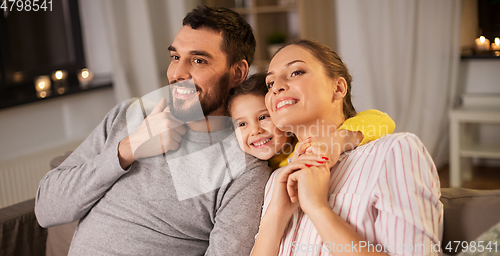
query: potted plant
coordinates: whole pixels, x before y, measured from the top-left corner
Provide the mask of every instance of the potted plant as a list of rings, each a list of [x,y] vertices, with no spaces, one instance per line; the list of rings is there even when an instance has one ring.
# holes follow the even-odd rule
[[[272,58],[274,54],[278,51],[278,49],[282,47],[286,41],[286,35],[283,33],[279,31],[275,31],[270,34],[268,38],[268,50],[269,58]]]

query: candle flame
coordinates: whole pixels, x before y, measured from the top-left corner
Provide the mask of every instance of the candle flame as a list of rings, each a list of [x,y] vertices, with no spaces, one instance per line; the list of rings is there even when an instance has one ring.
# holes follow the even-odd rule
[[[494,42],[496,42],[494,43],[498,46],[500,46],[500,38],[496,37]]]
[[[57,80],[61,80],[63,78],[63,74],[62,71],[58,70],[60,71],[56,71],[55,76]]]
[[[85,79],[89,77],[89,71],[85,69],[83,70],[82,70],[81,74],[82,78],[86,78]]]
[[[45,87],[45,82],[41,81],[43,82],[39,82],[38,86],[42,91]]]
[[[485,42],[485,37],[484,36],[480,36],[480,42],[483,43]]]

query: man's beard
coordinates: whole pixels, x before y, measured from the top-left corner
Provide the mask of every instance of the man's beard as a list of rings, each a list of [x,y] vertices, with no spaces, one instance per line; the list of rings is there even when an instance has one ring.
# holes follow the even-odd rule
[[[199,110],[197,102],[187,106],[184,100],[173,97],[172,90],[170,94],[171,98],[169,104],[171,113],[178,119],[186,122],[197,121],[202,119],[216,111],[222,106],[225,110],[227,100],[229,96],[229,80],[230,76],[228,72],[223,75],[220,78],[215,84],[211,94],[205,93],[199,86],[195,85],[196,90],[199,94],[198,98],[202,111]]]

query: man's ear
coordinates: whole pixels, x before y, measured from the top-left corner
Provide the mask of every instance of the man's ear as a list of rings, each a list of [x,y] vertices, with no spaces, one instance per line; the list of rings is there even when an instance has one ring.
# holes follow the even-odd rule
[[[345,79],[346,78],[340,77],[338,79],[334,80],[334,88],[333,100],[340,100],[344,98],[347,92],[347,83]]]
[[[248,74],[249,70],[249,66],[247,61],[245,60],[240,60],[239,62],[233,65],[232,71],[233,75],[233,79],[234,85],[238,85],[243,82],[246,78]]]

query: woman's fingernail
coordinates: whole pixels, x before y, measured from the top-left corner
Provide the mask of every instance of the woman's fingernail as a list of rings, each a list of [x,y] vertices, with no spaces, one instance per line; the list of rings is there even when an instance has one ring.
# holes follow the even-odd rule
[[[327,160],[328,160],[330,159],[326,157],[322,157],[322,159]]]
[[[318,163],[322,164],[326,163],[322,161],[317,161]]]
[[[308,137],[308,138],[305,139],[307,140],[312,139],[312,137]]]
[[[312,165],[306,164],[304,165],[307,167],[312,167]]]

